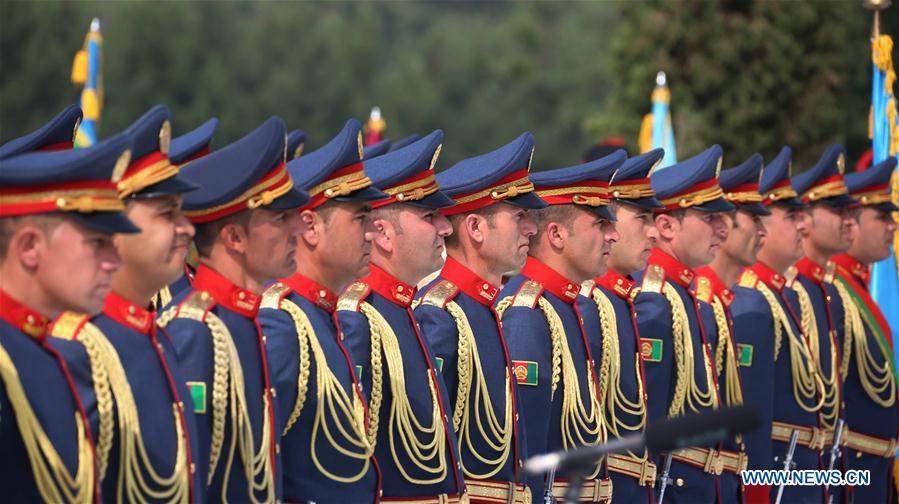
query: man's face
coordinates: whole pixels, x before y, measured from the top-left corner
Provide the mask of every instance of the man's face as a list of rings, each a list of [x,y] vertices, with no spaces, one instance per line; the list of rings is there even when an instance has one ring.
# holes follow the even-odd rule
[[[865,263],[870,263],[882,260],[889,257],[897,225],[889,213],[872,207],[862,207],[859,211],[857,224],[852,226],[853,243],[850,252],[852,256]]]
[[[247,228],[247,238],[244,252],[246,259],[248,273],[254,278],[261,283],[271,280],[290,276],[295,272],[297,267],[294,255],[297,247],[297,234],[302,230],[302,223],[299,214],[296,210],[278,211],[263,209],[252,210]]]
[[[372,240],[375,231],[371,221],[371,207],[369,203],[353,202],[335,202],[326,203],[333,206],[321,221],[322,231],[318,235],[320,240],[318,250],[319,256],[323,266],[333,271],[344,271],[348,274],[344,281],[349,282],[367,275],[370,269]]]
[[[829,256],[847,252],[852,244],[852,228],[855,215],[857,211],[848,207],[835,207],[825,204],[815,204],[805,214],[807,233],[806,239],[817,249],[825,253]]]
[[[618,241],[612,245],[609,260],[609,266],[624,275],[630,274],[644,269],[652,249],[659,237],[658,230],[655,226],[652,211],[628,204],[617,204],[616,209],[616,221],[615,226],[619,236]]]
[[[736,212],[725,217],[725,223],[729,226],[728,235],[722,246],[721,252],[725,254],[741,266],[748,267],[756,263],[758,253],[767,234],[764,224],[759,216],[743,210],[737,210]]]
[[[447,218],[434,209],[424,208],[406,204],[401,204],[401,210],[397,213],[398,229],[394,229],[395,243],[391,261],[396,265],[400,265],[408,271],[410,277],[422,278],[440,269],[444,263],[445,237],[452,233],[452,227]]]
[[[69,219],[65,219],[44,237],[36,270],[36,280],[44,289],[51,301],[59,311],[66,310],[90,314],[99,312],[102,308],[105,300],[111,289],[112,274],[120,268],[122,263],[114,245],[112,235],[95,230]]]
[[[569,225],[571,232],[567,234],[564,251],[565,257],[571,267],[571,271],[577,272],[578,278],[570,279],[580,282],[606,274],[608,266],[607,262],[613,245],[619,238],[614,222],[606,219],[587,209],[576,207],[575,215]]]
[[[136,234],[119,234],[113,240],[125,266],[141,272],[142,276],[155,282],[160,288],[176,280],[182,274],[190,243],[195,233],[194,227],[187,219],[181,209],[182,197],[173,195],[146,199],[132,199],[127,202],[126,216],[142,231]]]
[[[504,273],[518,270],[524,265],[529,249],[529,238],[535,234],[537,229],[535,223],[527,210],[507,203],[499,203],[490,218],[486,218],[482,231],[484,235],[482,250],[482,255],[486,261],[495,266],[497,272]]]
[[[807,234],[806,221],[803,210],[779,205],[773,205],[770,209],[773,215],[762,217],[762,222],[771,238],[763,239],[762,248],[776,261],[783,264],[793,264],[804,256],[802,244],[803,235]]]
[[[672,231],[674,235],[671,245],[684,265],[692,269],[711,263],[724,240],[727,239],[728,229],[720,212],[705,212],[688,208],[682,220],[672,219]]]

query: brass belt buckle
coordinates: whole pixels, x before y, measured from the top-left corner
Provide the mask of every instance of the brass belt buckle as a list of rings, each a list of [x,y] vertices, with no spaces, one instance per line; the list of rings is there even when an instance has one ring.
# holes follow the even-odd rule
[[[653,486],[655,482],[657,471],[655,464],[647,458],[642,459],[640,471],[640,486]]]
[[[594,483],[594,491],[592,500],[595,502],[607,502],[611,500],[613,491],[612,486],[612,481],[608,479],[597,479],[593,481]]]
[[[717,450],[712,449],[708,449],[708,453],[707,458],[705,463],[704,472],[715,475],[720,475],[723,471],[723,460],[720,454]]]
[[[810,431],[810,439],[808,445],[809,448],[813,450],[821,450],[824,448],[826,437],[826,431],[822,429],[815,427],[809,427]]]

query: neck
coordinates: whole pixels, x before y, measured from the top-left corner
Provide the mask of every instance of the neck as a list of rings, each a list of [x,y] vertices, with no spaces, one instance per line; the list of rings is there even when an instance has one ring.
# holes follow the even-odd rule
[[[296,255],[296,263],[304,265],[301,274],[310,280],[324,287],[334,293],[339,293],[355,278],[347,278],[348,273],[346,269],[335,271],[331,268],[324,266],[319,254],[315,253],[306,254],[299,251]]]
[[[683,259],[674,249],[671,242],[663,241],[658,241],[655,247],[669,255],[688,268],[692,270],[698,266],[689,264],[685,261]]]
[[[789,258],[783,258],[772,253],[770,248],[762,247],[757,257],[757,261],[761,262],[779,274],[783,276],[792,264]]]
[[[229,252],[222,247],[215,246],[209,257],[201,257],[199,262],[203,265],[213,269],[236,286],[249,291],[258,292],[262,292],[263,280],[255,278],[247,271],[243,257]]]
[[[876,262],[876,260],[865,256],[864,251],[860,249],[860,247],[853,246],[846,254],[856,260],[864,264],[869,265],[874,262]],[[857,243],[857,238],[853,243]]]
[[[563,254],[554,250],[546,250],[550,247],[542,246],[536,249],[530,255],[554,270],[568,280],[580,283],[590,278],[581,278],[577,271],[569,265]]]
[[[807,239],[803,241],[803,247],[806,257],[821,266],[825,265],[832,254],[826,251],[824,251],[814,245],[810,240]]]
[[[372,263],[375,264],[390,275],[404,283],[411,286],[416,286],[428,273],[423,274],[411,271],[402,265],[397,264],[388,257],[373,249],[372,256]]]
[[[147,285],[147,280],[151,280],[144,274],[131,268],[126,265],[112,276],[112,291],[127,300],[137,305],[147,307],[155,294],[166,285]]]
[[[723,283],[729,288],[736,284],[744,267],[725,254],[719,252],[713,261],[710,265],[711,268]]]
[[[500,286],[502,279],[502,271],[498,271],[478,253],[463,247],[448,247],[447,251],[447,255],[465,266],[484,280],[495,286]]]
[[[54,319],[67,308],[60,305],[38,282],[34,275],[10,263],[10,261],[6,261],[0,269],[0,277],[3,291],[16,300],[49,319]]]

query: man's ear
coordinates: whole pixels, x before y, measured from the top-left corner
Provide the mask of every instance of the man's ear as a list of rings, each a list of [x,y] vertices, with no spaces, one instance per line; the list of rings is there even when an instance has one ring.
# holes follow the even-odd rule
[[[547,242],[554,248],[559,250],[563,249],[567,241],[569,234],[567,227],[560,223],[551,221],[546,225],[545,234]]]
[[[485,229],[487,225],[486,219],[481,216],[474,214],[467,214],[464,218],[461,228],[465,229],[469,239],[476,244],[483,244],[486,240]]]
[[[396,234],[395,226],[388,219],[375,219],[371,222],[375,230],[375,236],[373,242],[375,245],[388,254],[392,253],[394,246],[394,241]]]
[[[300,218],[303,224],[303,230],[299,235],[302,240],[311,247],[317,246],[320,242],[324,228],[324,223],[319,214],[314,211],[309,209],[305,209],[300,212]]]
[[[229,223],[222,227],[220,231],[219,236],[226,249],[242,254],[246,252],[248,243],[248,232],[244,227],[236,223]]]
[[[10,243],[7,253],[7,258],[12,257],[19,261],[22,267],[27,270],[32,271],[38,268],[49,239],[40,228],[30,225],[26,225],[15,232]]]
[[[659,232],[661,238],[668,241],[672,240],[680,228],[680,222],[675,218],[665,213],[660,213],[655,216],[655,224]]]

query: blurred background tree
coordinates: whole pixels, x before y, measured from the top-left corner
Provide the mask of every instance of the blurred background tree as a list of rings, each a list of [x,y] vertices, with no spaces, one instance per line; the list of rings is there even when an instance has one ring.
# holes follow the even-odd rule
[[[307,152],[331,138],[349,116],[364,120],[373,104],[380,106],[388,123],[387,136],[395,139],[440,128],[447,133],[440,167],[494,148],[528,129],[537,137],[536,169],[575,165],[589,146],[605,136],[624,136],[634,154],[640,121],[650,107],[649,98],[657,70],[668,72],[679,157],[685,158],[716,142],[725,147],[726,164],[734,164],[757,151],[770,158],[785,142],[793,146],[798,168],[806,168],[829,142],[845,142],[853,159],[867,147],[867,114],[870,97],[870,14],[857,2],[709,1],[693,0],[634,2],[155,2],[28,2],[15,0],[0,2],[0,142],[33,130],[77,98],[79,90],[68,82],[71,63],[93,16],[103,22],[105,102],[100,128],[101,138],[120,130],[157,102],[170,106],[176,136],[214,115],[222,120],[213,147],[235,140],[275,113],[291,127],[307,131]],[[895,7],[883,15],[884,33],[896,33]]]

